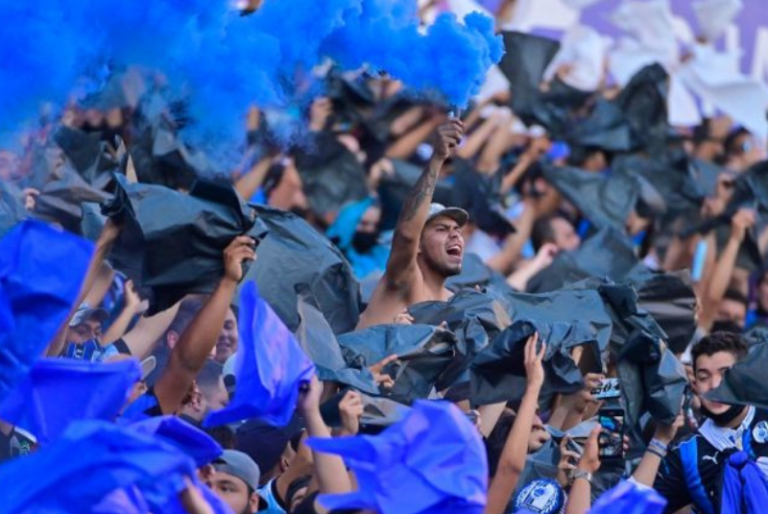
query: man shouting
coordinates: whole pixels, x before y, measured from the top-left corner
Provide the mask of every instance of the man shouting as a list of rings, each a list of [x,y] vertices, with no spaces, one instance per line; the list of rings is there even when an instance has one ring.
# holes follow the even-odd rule
[[[457,208],[447,208],[439,204],[431,203],[440,172],[445,162],[460,142],[464,129],[463,123],[456,119],[450,119],[439,127],[432,157],[429,164],[406,198],[399,217],[385,274],[377,285],[367,309],[362,315],[357,328],[361,329],[380,324],[392,323],[398,315],[414,304],[426,301],[446,301],[452,295],[444,286],[445,279],[461,272],[464,247],[464,242],[461,231],[468,219],[467,211]]]

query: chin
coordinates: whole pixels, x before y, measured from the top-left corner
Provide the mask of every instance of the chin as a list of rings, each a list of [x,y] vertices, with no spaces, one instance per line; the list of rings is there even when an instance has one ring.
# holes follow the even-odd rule
[[[714,414],[722,414],[729,410],[729,405],[718,403],[713,403],[709,401],[705,400],[701,400],[704,407],[708,410]]]

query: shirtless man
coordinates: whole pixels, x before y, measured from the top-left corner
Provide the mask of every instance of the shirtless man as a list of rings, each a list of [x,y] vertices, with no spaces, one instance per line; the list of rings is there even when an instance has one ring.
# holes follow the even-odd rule
[[[467,211],[431,203],[441,168],[461,139],[464,128],[462,121],[450,119],[439,127],[431,161],[411,191],[404,203],[399,217],[385,274],[377,285],[367,309],[361,317],[357,329],[362,329],[375,325],[393,323],[396,317],[414,304],[426,301],[446,301],[453,295],[443,286],[446,279],[461,272],[464,244],[461,230],[468,219]]]

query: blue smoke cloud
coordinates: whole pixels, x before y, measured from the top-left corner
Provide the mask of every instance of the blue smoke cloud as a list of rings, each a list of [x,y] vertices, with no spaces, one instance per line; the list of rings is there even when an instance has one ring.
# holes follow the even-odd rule
[[[34,2],[0,0],[0,144],[35,120],[45,102],[61,108],[73,97],[82,97],[105,83],[105,70],[140,69],[147,77],[164,76],[164,95],[170,100],[184,100],[192,123],[184,129],[183,138],[219,159],[238,149],[244,138],[244,119],[248,106],[276,107],[294,104],[298,86],[316,66],[330,58],[348,70],[366,65],[389,73],[416,91],[440,92],[450,103],[463,107],[479,88],[489,67],[500,60],[503,50],[502,39],[494,34],[493,20],[476,13],[466,17],[463,24],[449,14],[442,15],[426,33],[420,33],[415,0],[266,0],[259,11],[244,18],[221,0],[160,0],[114,3],[101,0],[38,0]]]

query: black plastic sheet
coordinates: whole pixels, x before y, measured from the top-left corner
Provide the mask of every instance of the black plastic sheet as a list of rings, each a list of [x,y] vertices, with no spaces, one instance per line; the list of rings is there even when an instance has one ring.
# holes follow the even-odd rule
[[[637,149],[641,148],[651,153],[662,152],[665,148],[669,129],[667,107],[667,100],[669,89],[669,76],[660,64],[654,63],[643,68],[634,75],[626,86],[621,90],[616,102],[626,118],[631,129],[633,148]]]
[[[23,192],[9,182],[5,181],[0,181],[0,239],[14,226],[19,222],[29,217],[29,214],[25,208],[23,201]]]
[[[748,355],[725,372],[721,384],[715,389],[706,394],[707,399],[731,405],[745,405],[754,406],[761,409],[768,409],[768,390],[765,386],[765,377],[768,366],[768,345],[763,342],[751,346]]]
[[[577,346],[588,345],[599,358],[597,336],[593,328],[587,321],[575,322],[547,322],[536,319],[519,319],[506,329],[483,351],[474,360],[470,369],[471,383],[470,395],[474,404],[481,405],[520,399],[525,390],[524,348],[528,339],[538,331],[540,342],[548,344],[544,358],[545,380],[548,391],[552,393],[572,394],[582,389],[584,385],[582,374],[570,354],[571,350]]]
[[[60,126],[53,135],[54,141],[62,150],[74,169],[88,182],[95,185],[99,175],[106,174],[116,170],[118,165],[106,152],[106,143],[101,140],[100,133],[89,133],[72,127]]]
[[[398,360],[387,365],[383,371],[393,377],[394,385],[391,389],[382,392],[384,396],[403,404],[410,405],[414,400],[427,398],[438,382],[440,376],[453,361],[457,342],[456,338],[451,332],[427,325],[382,325],[342,335],[338,338],[339,344],[351,353],[344,353],[350,366],[370,366],[391,355],[398,355]]]
[[[542,93],[540,87],[546,68],[560,49],[560,45],[557,41],[520,32],[502,32],[505,49],[505,53],[500,62],[499,67],[509,81],[512,94],[511,103],[512,110],[527,124],[538,121],[535,116],[536,107],[541,104]]]
[[[663,341],[666,336],[661,328],[649,313],[639,306],[637,294],[633,287],[626,285],[607,284],[600,287],[600,292],[610,309],[614,324],[611,341],[611,346],[617,357],[618,374],[621,381],[623,399],[629,426],[636,426],[643,412],[649,412],[659,423],[671,424],[679,413],[688,383],[686,374],[682,365]]]
[[[303,188],[314,214],[321,217],[330,212],[338,212],[346,203],[358,201],[368,196],[365,169],[353,154],[330,133],[322,132],[313,135],[312,141],[308,142],[306,148],[294,152],[297,169],[302,179]]]
[[[582,114],[571,119],[569,124],[563,130],[562,139],[572,146],[577,147],[588,147],[595,148],[610,152],[624,152],[632,150],[633,146],[632,133],[630,126],[620,107],[615,103],[598,96],[589,106],[589,110],[586,115]]]
[[[462,208],[468,212],[471,220],[480,230],[497,237],[504,238],[510,234],[515,232],[515,228],[507,217],[502,202],[502,198],[500,190],[503,177],[501,173],[496,173],[492,175],[483,174],[474,169],[470,162],[463,159],[453,158],[455,180],[454,191],[455,198],[452,205]]]
[[[608,228],[599,231],[583,242],[577,250],[570,252],[562,252],[557,255],[551,265],[534,276],[528,283],[528,292],[536,293],[551,292],[590,277],[607,278],[617,282],[625,279],[631,272],[643,267],[635,253],[631,242],[627,236],[616,230]]]
[[[83,213],[81,205],[85,202],[91,202],[100,203],[109,199],[111,195],[95,188],[86,182],[74,169],[68,161],[61,156],[59,149],[39,147],[33,150],[33,170],[25,185],[38,190],[40,194],[36,196],[33,214],[38,218],[59,223],[67,230],[79,234],[79,226]]]
[[[128,151],[132,160],[139,182],[166,186],[172,189],[190,190],[196,179],[212,175],[213,170],[206,157],[202,154],[193,150],[180,140],[171,125],[164,121],[159,121],[142,129],[133,139]]]
[[[696,312],[697,299],[691,283],[690,272],[663,273],[647,270],[630,278],[637,290],[639,307],[645,310],[654,318],[666,335],[665,341],[674,354],[682,354],[692,341],[697,329]]]
[[[757,216],[757,222],[755,226],[748,230],[739,252],[736,265],[751,272],[759,269],[763,266],[764,256],[759,247],[758,242],[759,235],[768,228],[768,161],[762,161],[741,174],[736,179],[732,196],[724,212],[719,216],[705,220],[700,223],[681,232],[681,237],[688,237],[696,233],[706,234],[715,229],[719,250],[724,246],[728,238],[731,220],[736,213],[742,208],[755,209]]]
[[[388,398],[377,398],[361,393],[360,395],[363,407],[363,413],[360,418],[360,434],[376,434],[403,419],[410,412],[411,408]],[[340,427],[342,423],[339,405],[348,390],[344,390],[325,402],[321,407],[321,414],[326,424],[331,427]]]
[[[360,315],[360,288],[349,264],[335,245],[301,218],[291,213],[263,206],[253,206],[260,220],[266,227],[269,233],[259,246],[257,263],[250,268],[244,280],[256,280],[260,293],[290,330],[294,332],[298,329],[300,322],[297,306],[297,286],[307,285],[312,296],[335,334],[341,334],[355,329]]]
[[[133,280],[136,286],[150,290],[150,315],[165,310],[190,293],[212,293],[224,274],[223,251],[235,237],[246,234],[258,240],[264,235],[264,229],[257,221],[256,212],[244,203],[232,186],[201,181],[197,181],[188,195],[161,186],[142,184],[129,184],[123,176],[117,175],[117,189],[115,199],[104,206],[103,213],[123,226],[120,236],[113,249],[109,258],[114,267]]]
[[[639,175],[626,173],[619,171],[606,175],[571,167],[563,167],[545,166],[543,172],[544,178],[564,195],[588,219],[599,228],[608,227],[623,231],[630,213],[636,211],[648,218],[662,214],[666,211],[666,205],[661,195],[651,183]]]
[[[379,389],[370,371],[365,367],[355,368],[348,366],[336,337],[331,328],[308,291],[304,290],[299,294],[298,303],[298,311],[301,321],[295,336],[307,356],[315,363],[318,378],[323,381],[329,381],[347,385],[364,392],[375,395],[379,395]]]
[[[480,352],[511,323],[504,305],[491,295],[471,290],[463,290],[456,294],[448,302],[425,302],[411,306],[408,311],[417,323],[437,326],[443,323],[456,335],[458,341],[454,360],[441,376],[437,389],[444,389],[462,382],[469,381],[468,368],[475,356]]]

